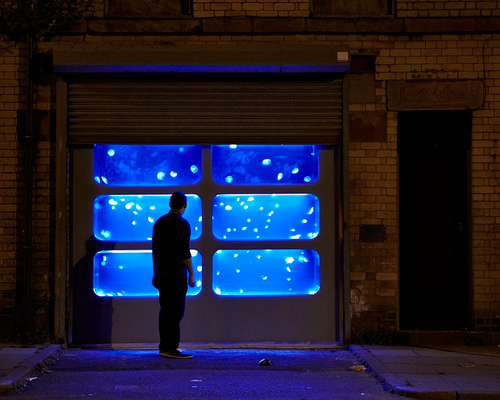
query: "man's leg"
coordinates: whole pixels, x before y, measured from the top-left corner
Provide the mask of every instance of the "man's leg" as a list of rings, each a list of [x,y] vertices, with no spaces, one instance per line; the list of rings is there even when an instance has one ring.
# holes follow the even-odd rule
[[[185,300],[187,289],[187,282],[182,280],[165,280],[160,287],[160,298],[159,327],[160,341],[159,348],[160,352],[164,352],[174,350],[179,346],[180,338],[180,323],[184,315],[185,307]]]

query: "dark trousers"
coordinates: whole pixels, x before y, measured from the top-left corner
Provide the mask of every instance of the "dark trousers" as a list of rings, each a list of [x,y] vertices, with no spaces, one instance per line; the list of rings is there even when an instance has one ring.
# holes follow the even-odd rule
[[[184,315],[185,307],[185,302],[187,290],[187,281],[184,279],[179,280],[173,279],[160,279],[158,283],[160,308],[159,317],[159,332],[160,338],[159,351],[167,351],[175,349],[179,346],[180,338],[180,323]]]

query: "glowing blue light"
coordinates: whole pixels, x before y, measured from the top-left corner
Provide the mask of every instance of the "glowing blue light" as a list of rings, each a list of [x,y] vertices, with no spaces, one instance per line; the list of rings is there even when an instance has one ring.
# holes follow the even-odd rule
[[[170,210],[169,201],[171,195],[101,195],[94,200],[94,219],[93,230],[96,238],[103,241],[116,241],[143,242],[151,240],[153,223]],[[188,207],[182,216],[188,220],[191,226],[191,240],[197,240],[202,235],[202,211],[201,200],[197,195],[187,194]]]
[[[125,297],[154,297],[158,295],[158,290],[151,285],[153,271],[152,264],[152,254],[150,250],[115,250],[111,251],[102,251],[95,254],[93,262],[93,283],[94,293],[100,297],[112,297],[116,296]],[[191,250],[194,273],[194,277],[196,284],[194,288],[189,287],[187,296],[197,296],[202,290],[202,259],[200,254],[195,250]]]
[[[319,233],[319,200],[314,194],[254,194],[250,195],[238,194],[221,194],[214,198],[212,206],[212,229],[214,237],[220,240],[248,241],[263,240],[292,240],[303,239],[310,240],[316,238]]]
[[[175,145],[94,145],[94,179],[96,183],[112,186],[129,186],[138,187],[161,186],[170,186],[182,184],[197,184],[201,178],[201,173],[195,165],[201,165],[202,151],[202,146],[190,145],[181,146]],[[164,171],[173,171],[167,173]]]
[[[271,249],[231,250],[217,250],[213,257],[212,289],[218,296],[269,296],[314,295],[320,290],[320,260],[319,255],[315,250],[305,249]],[[237,253],[239,257],[238,268],[234,268],[234,258]],[[289,267],[290,263],[294,263],[293,269]]]
[[[307,145],[269,145],[265,146],[259,145],[213,145],[212,150],[212,170],[214,182],[218,184],[251,185],[276,184],[283,185],[313,183],[317,181],[319,174],[319,156],[315,146]]]

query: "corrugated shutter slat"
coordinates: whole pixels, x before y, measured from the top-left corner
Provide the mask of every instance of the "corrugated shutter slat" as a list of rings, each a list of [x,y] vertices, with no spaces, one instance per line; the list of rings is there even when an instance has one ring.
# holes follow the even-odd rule
[[[70,144],[113,143],[117,142],[130,143],[230,143],[304,143],[339,144],[342,128],[342,80],[325,81],[257,81],[247,82],[215,81],[154,82],[126,81],[103,82],[99,81],[69,82],[68,87],[68,131]]]

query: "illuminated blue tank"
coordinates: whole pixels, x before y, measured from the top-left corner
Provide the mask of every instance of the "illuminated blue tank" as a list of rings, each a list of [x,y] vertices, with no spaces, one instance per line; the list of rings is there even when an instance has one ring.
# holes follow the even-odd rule
[[[248,241],[271,240],[307,240],[314,239],[319,233],[319,200],[315,195],[309,194],[222,194],[214,198],[212,211],[213,233],[218,240],[243,240]]]
[[[153,224],[163,215],[169,212],[170,208],[169,203],[171,195],[101,195],[94,200],[94,222],[93,226],[94,236],[101,241],[120,241],[131,242],[152,241]],[[191,240],[197,240],[202,235],[202,219],[201,200],[197,195],[187,194],[188,206],[183,216],[188,220],[191,226]]]
[[[252,242],[256,248],[259,242],[266,242],[265,247],[288,247],[279,242],[301,241],[300,247],[307,241],[312,244],[320,232],[320,206],[318,197],[305,188],[317,182],[319,175],[319,156],[318,145],[215,145],[210,147],[211,165],[212,176],[203,176],[203,186],[211,180],[213,185],[220,185],[219,194],[209,198],[196,190],[202,185],[195,186],[187,196],[188,204],[184,216],[191,225],[191,240],[195,241],[203,236],[203,240],[224,242],[224,248],[203,256],[213,262],[211,273],[213,295],[221,296],[280,296],[315,295],[320,289],[320,257],[316,250],[300,248],[279,248],[228,249],[228,242]],[[170,187],[167,191],[174,192],[178,186],[197,185],[202,179],[202,146],[186,145],[95,145],[94,150],[94,180],[102,193],[94,201],[93,234],[99,241],[120,243],[121,249],[127,248],[127,243],[143,243],[145,248],[152,239],[153,224],[170,210],[170,194],[149,194],[147,188]],[[158,296],[158,292],[151,284],[153,270],[150,250],[130,250],[101,251],[95,254],[93,263],[94,291],[97,296],[138,297]],[[192,249],[196,287],[188,290],[188,296],[195,296],[202,291],[202,255]],[[108,194],[107,187],[126,187],[128,194]],[[208,218],[212,231],[202,232],[203,217]],[[251,186],[260,186],[243,194],[232,193]],[[202,209],[202,199],[212,207]]]
[[[158,296],[158,290],[152,286],[153,271],[152,252],[147,250],[118,250],[114,251],[102,251],[95,254],[93,264],[93,281],[94,293],[100,297],[149,297]],[[195,296],[201,292],[202,286],[202,259],[200,254],[195,250],[191,250],[193,269],[196,285],[192,288],[189,286],[187,296]]]
[[[143,187],[172,186],[195,184],[199,182],[201,178],[202,147],[193,145],[94,145],[94,181],[101,185],[126,187],[125,186]]]
[[[317,146],[313,145],[213,145],[212,149],[212,172],[214,182],[218,184],[235,185],[278,185],[311,184],[317,182],[319,171],[319,156]]]
[[[218,250],[213,257],[212,289],[217,295],[224,296],[278,296],[301,295],[314,295],[320,290],[320,272],[319,255],[315,250],[297,249],[270,249],[232,250]]]

